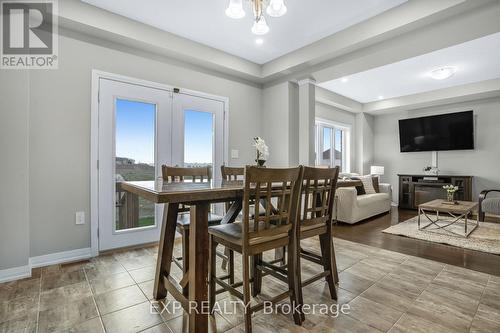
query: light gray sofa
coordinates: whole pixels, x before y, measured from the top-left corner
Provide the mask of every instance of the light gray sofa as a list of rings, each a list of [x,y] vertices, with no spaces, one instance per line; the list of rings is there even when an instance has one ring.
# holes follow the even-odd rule
[[[374,216],[384,213],[389,212],[391,208],[392,192],[392,186],[389,184],[379,184],[379,193],[358,195],[355,187],[341,187],[336,190],[336,197],[334,209],[334,217],[339,221],[351,224],[353,224]]]

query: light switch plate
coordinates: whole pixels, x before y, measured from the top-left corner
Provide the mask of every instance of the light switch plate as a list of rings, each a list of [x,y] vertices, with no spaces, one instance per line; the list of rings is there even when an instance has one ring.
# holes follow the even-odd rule
[[[233,149],[231,151],[231,157],[232,159],[236,159],[239,158],[239,150]]]
[[[76,218],[75,222],[77,225],[81,225],[85,224],[85,213],[82,211],[78,212],[76,212]]]

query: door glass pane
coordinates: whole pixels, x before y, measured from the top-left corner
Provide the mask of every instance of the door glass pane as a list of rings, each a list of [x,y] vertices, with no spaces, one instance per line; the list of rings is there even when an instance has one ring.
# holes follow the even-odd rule
[[[343,131],[338,129],[335,129],[335,138],[334,143],[335,147],[334,158],[334,166],[339,166],[342,172],[343,162]]]
[[[184,114],[185,123],[184,126],[184,166],[189,167],[194,167],[211,166],[213,172],[214,138],[214,115],[211,113],[192,110],[186,110]]]
[[[324,126],[323,131],[322,154],[321,159],[321,165],[326,166],[331,166],[331,151],[332,129]]]
[[[156,105],[148,103],[126,100],[117,98],[116,103],[115,126],[116,130],[115,143],[116,206],[115,223],[115,230],[117,231],[155,225],[155,213],[154,204],[135,195],[121,191],[120,181],[138,181],[155,180],[155,139]]]

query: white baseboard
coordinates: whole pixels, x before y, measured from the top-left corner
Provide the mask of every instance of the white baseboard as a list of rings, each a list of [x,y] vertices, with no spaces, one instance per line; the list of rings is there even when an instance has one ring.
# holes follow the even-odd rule
[[[29,277],[31,276],[31,269],[29,265],[25,265],[25,266],[14,267],[8,269],[0,270],[0,283],[2,283],[16,280]]]
[[[29,258],[30,267],[33,268],[42,267],[57,264],[65,263],[87,259],[92,257],[91,252],[91,248],[84,248],[80,249],[54,253],[40,256],[38,256]]]
[[[7,282],[24,278],[31,277],[31,269],[34,268],[72,262],[87,259],[92,257],[91,248],[83,248],[74,250],[60,252],[39,256],[29,258],[29,264],[24,266],[15,267],[7,269],[0,270],[0,283]]]

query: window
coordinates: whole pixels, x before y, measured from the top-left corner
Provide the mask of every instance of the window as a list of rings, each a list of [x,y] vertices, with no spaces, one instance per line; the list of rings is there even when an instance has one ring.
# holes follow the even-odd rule
[[[315,124],[316,142],[315,148],[316,156],[316,165],[331,167],[339,166],[341,172],[350,172],[350,138],[351,128],[350,126],[317,119]]]

